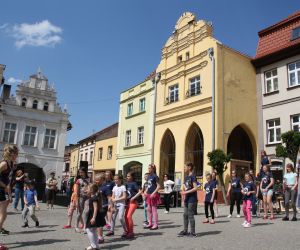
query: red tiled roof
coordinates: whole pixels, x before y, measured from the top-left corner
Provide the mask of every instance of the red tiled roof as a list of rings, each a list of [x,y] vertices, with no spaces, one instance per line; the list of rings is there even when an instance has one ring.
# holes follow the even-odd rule
[[[292,30],[297,27],[300,27],[300,10],[291,15],[287,18],[267,28],[259,32],[259,40],[257,49],[255,59],[260,58],[266,56],[295,45],[300,43],[300,38],[291,41],[292,34]]]
[[[145,81],[150,79],[154,77],[156,74],[156,70],[155,70],[149,74],[146,78]]]

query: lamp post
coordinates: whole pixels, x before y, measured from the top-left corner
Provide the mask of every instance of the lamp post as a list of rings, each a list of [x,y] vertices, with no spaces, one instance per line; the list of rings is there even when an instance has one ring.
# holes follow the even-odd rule
[[[209,48],[207,52],[208,52],[209,57],[212,63],[212,150],[215,150],[215,65],[214,50],[213,48]]]

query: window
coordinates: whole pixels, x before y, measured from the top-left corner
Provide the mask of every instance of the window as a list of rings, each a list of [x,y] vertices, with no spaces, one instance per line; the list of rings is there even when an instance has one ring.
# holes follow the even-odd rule
[[[112,159],[113,150],[113,146],[108,146],[108,148],[107,159],[110,160]]]
[[[35,100],[34,99],[32,107],[33,109],[37,109],[38,107],[38,102],[39,101]]]
[[[47,102],[44,103],[44,109],[43,107],[44,111],[48,111],[49,105],[49,103]]]
[[[131,116],[133,113],[133,103],[129,103],[127,107],[127,116]]]
[[[15,136],[16,132],[17,124],[13,123],[7,123],[9,122],[5,123],[5,127],[4,131],[3,142],[8,143],[14,143],[15,141]]]
[[[28,99],[24,98],[23,97],[21,105],[22,107],[26,107],[27,101],[27,100]]]
[[[189,52],[186,52],[186,60],[189,60],[190,56]]]
[[[182,61],[182,56],[178,56],[177,59],[177,63],[181,63]]]
[[[50,129],[46,129],[44,143],[44,148],[54,149],[55,147],[56,131],[57,130]]]
[[[89,164],[92,164],[93,162],[93,151],[91,151],[90,154],[90,159]]]
[[[99,148],[98,151],[98,160],[102,160],[103,156],[103,148]]]
[[[126,133],[125,142],[125,146],[128,147],[131,145],[131,130],[127,130]]]
[[[139,127],[138,130],[138,144],[144,144],[144,127]]]
[[[297,131],[299,131],[300,133],[300,115],[295,115],[291,117],[291,120],[292,130]]]
[[[89,160],[88,159],[88,153],[86,151],[85,156],[85,161]]]
[[[33,146],[31,147],[35,146],[35,142],[36,138],[37,129],[36,127],[26,126],[25,131],[24,139],[24,143],[23,144],[27,146]]]
[[[139,111],[141,112],[145,111],[145,98],[141,98],[143,99],[140,99],[139,104]]]
[[[169,87],[169,103],[175,102],[178,101],[178,94],[179,90],[178,88],[178,84],[174,85]]]
[[[200,76],[196,76],[198,77],[195,77],[191,79],[190,78],[189,91],[189,96],[194,96],[200,94]]]
[[[80,161],[84,160],[83,159],[83,154],[80,154]]]
[[[289,87],[294,87],[292,86],[300,85],[300,61],[297,62],[293,63],[292,63],[288,65],[289,84]]]
[[[267,71],[265,74],[265,92],[268,93],[273,92],[277,90],[278,90],[278,82],[277,69],[272,69],[274,70]]]
[[[273,120],[267,121],[268,140],[268,144],[277,143],[281,142],[281,132],[280,123],[280,119],[275,119]]]
[[[291,40],[293,40],[299,38],[300,38],[300,27],[296,27],[298,28],[294,28],[292,31],[292,35]]]

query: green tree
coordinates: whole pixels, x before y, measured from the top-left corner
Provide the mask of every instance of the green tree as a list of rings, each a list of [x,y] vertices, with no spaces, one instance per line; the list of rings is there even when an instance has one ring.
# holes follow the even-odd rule
[[[296,166],[298,151],[299,153],[300,141],[300,132],[291,130],[281,135],[282,143],[281,145],[277,145],[276,150],[276,156],[279,157],[288,158],[293,162],[294,166]]]
[[[213,167],[216,171],[219,178],[222,192],[225,203],[227,204],[227,201],[225,188],[224,177],[224,173],[227,169],[227,164],[231,159],[231,154],[226,155],[224,151],[220,149],[215,149],[207,154],[209,161],[209,163],[208,164]]]

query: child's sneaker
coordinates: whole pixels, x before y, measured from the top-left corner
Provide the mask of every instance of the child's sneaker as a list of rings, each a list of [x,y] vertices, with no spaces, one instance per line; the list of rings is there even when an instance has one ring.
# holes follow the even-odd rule
[[[236,214],[238,215],[235,217],[240,218],[241,217],[240,214]]]
[[[187,236],[188,234],[188,232],[183,230],[183,231],[180,232],[176,235],[179,237]]]
[[[69,225],[65,225],[64,224],[63,229],[70,229],[72,227]]]
[[[148,226],[149,222],[148,221],[144,221],[143,225],[144,227]]]
[[[103,244],[104,242],[104,238],[102,237],[100,238],[99,236],[98,240],[98,244]]]
[[[244,221],[242,225],[243,226],[245,226],[247,223],[247,221]]]
[[[189,235],[188,236],[193,238],[197,237],[197,234],[191,232],[187,234]]]
[[[232,216],[230,213],[227,217],[227,218],[231,218]]]
[[[39,227],[40,223],[39,225],[39,221],[36,221],[35,224],[36,227]]]
[[[75,228],[75,232],[78,233],[82,232],[81,231],[81,229],[79,228]]]
[[[9,231],[4,229],[3,227],[1,231],[0,230],[0,235],[9,235],[10,232]]]
[[[251,226],[251,224],[247,222],[244,226],[244,228],[250,228]]]
[[[29,227],[28,223],[25,223],[21,226],[24,228]],[[2,230],[3,230],[3,229],[2,228]]]

